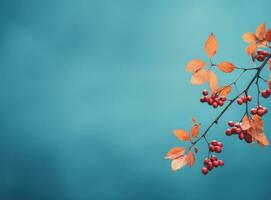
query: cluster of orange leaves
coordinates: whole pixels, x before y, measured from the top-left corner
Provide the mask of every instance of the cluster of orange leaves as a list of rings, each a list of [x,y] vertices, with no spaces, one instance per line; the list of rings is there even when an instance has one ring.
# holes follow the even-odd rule
[[[218,51],[218,43],[214,34],[212,32],[208,38],[204,45],[204,49],[210,61],[209,65],[204,61],[200,59],[194,59],[189,62],[186,66],[186,71],[193,73],[191,79],[191,84],[199,85],[207,82],[213,94],[220,96],[227,96],[231,91],[231,85],[228,85],[220,87],[218,85],[218,79],[216,74],[212,71],[212,67],[217,66],[219,70],[225,73],[230,73],[234,71],[237,67],[231,62],[227,61],[223,61],[218,64],[213,64],[212,59]],[[262,47],[267,47],[268,42],[271,42],[271,28],[267,32],[265,23],[258,25],[255,34],[250,32],[245,33],[242,37],[245,42],[249,43],[245,51],[250,57],[251,55],[253,61],[255,60],[257,48]],[[255,114],[251,119],[249,116],[245,115],[241,123],[241,128],[245,131],[252,136],[253,140],[257,142],[262,147],[269,145],[269,142],[263,130],[264,123],[261,117]],[[173,147],[167,154],[165,158],[172,160],[171,165],[172,170],[174,171],[178,170],[187,165],[191,167],[195,164],[195,157],[192,151],[190,151],[186,154],[185,148],[181,147]],[[193,139],[197,138],[200,130],[200,124],[193,117],[191,131],[189,132],[182,130],[175,130],[174,132],[177,138],[183,141],[189,141],[193,145]],[[271,69],[271,63],[269,63],[270,67]],[[206,69],[207,65],[209,68]]]
[[[171,165],[172,170],[175,171],[180,169],[186,165],[190,166],[191,167],[194,165],[195,161],[195,157],[192,151],[189,151],[186,155],[185,152],[185,148],[181,147],[174,147],[168,152],[165,158],[168,159],[172,160]],[[197,138],[198,135],[200,131],[200,125],[195,118],[192,118],[192,126],[190,132],[188,132],[184,130],[179,129],[174,131],[175,136],[182,141],[187,141],[192,142],[193,139]]]

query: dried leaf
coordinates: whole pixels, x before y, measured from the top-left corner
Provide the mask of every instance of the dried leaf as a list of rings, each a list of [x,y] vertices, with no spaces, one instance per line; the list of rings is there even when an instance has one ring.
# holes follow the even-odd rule
[[[186,165],[187,163],[186,156],[181,156],[183,157],[180,157],[176,159],[172,160],[171,167],[172,170],[175,171],[179,170],[180,169]]]
[[[242,37],[245,42],[249,43],[256,42],[256,37],[254,33],[248,32],[244,34],[243,35]]]
[[[191,78],[191,84],[193,84],[198,85],[203,84],[208,81],[208,71],[203,69],[204,70],[201,70],[193,74]]]
[[[198,124],[196,124],[192,126],[191,130],[191,134],[193,138],[197,137],[199,133],[200,127],[200,125]]]
[[[237,66],[233,66],[235,65],[229,62],[225,61],[226,62],[221,62],[221,63],[217,65],[220,70],[226,73],[231,73],[236,67]]]
[[[262,132],[263,130],[264,123],[262,119],[259,115],[253,115],[251,123],[252,128],[256,130],[258,132]]]
[[[240,125],[242,129],[243,130],[247,130],[251,128],[250,120],[248,116],[246,115],[245,114],[244,118],[243,118],[241,123],[240,124]]]
[[[264,23],[262,24],[261,24],[257,27],[256,32],[256,36],[258,39],[259,40],[263,40],[265,36],[266,28],[265,23]]]
[[[186,159],[188,166],[192,167],[194,165],[195,161],[195,157],[193,153],[191,152],[193,151],[191,151],[187,154]]]
[[[174,133],[178,139],[182,140],[183,141],[191,141],[191,139],[189,133],[184,130],[175,130]]]
[[[251,43],[248,47],[247,45],[246,52],[247,54],[251,56],[253,56],[253,55],[255,52],[257,48],[257,44],[253,43]]]
[[[206,63],[203,61],[199,59],[194,59],[190,61],[186,66],[186,71],[190,72],[194,72],[193,73],[198,71],[202,69],[206,66]]]
[[[171,149],[170,150],[167,154],[165,158],[166,159],[170,159],[172,160],[177,158],[181,156],[185,153],[185,149],[182,147],[175,147]]]
[[[271,42],[271,29],[270,29],[266,32],[265,37],[265,39],[269,42]]]
[[[218,49],[218,45],[215,35],[212,33],[211,33],[208,38],[205,44],[205,51],[210,59],[211,58],[212,58],[216,53]]]
[[[216,75],[213,71],[209,70],[208,71],[208,76],[209,88],[210,88],[212,92],[218,89],[218,80]]]
[[[252,134],[252,136],[262,147],[270,145],[269,144],[269,142],[265,134],[266,133],[260,132],[262,133],[258,133]]]
[[[227,86],[221,87],[216,90],[215,93],[216,94],[219,96],[226,96],[230,94],[231,90],[231,86],[229,85]]]

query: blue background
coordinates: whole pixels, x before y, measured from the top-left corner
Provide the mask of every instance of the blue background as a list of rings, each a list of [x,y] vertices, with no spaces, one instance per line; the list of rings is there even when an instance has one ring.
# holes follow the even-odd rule
[[[219,157],[225,160],[225,167],[213,171],[207,177],[201,174],[202,161],[206,155],[205,143],[199,144],[199,151],[196,164],[191,170],[187,167],[175,173],[170,171],[170,162],[163,159],[170,147],[186,145],[176,139],[172,133],[172,129],[179,128],[189,129],[191,122],[191,117],[196,117],[202,124],[204,130],[219,111],[199,103],[200,93],[205,86],[192,86],[189,82],[191,75],[184,70],[186,63],[193,58],[207,59],[203,49],[203,45],[211,31],[216,34],[219,44],[219,52],[215,58],[216,62],[228,60],[241,67],[254,66],[244,52],[245,45],[240,36],[247,31],[254,31],[257,25],[265,21],[271,28],[270,0],[248,1],[211,1],[121,0],[104,1],[74,0],[20,1],[12,0],[0,2],[0,84],[1,112],[0,129],[0,199],[11,200],[44,200],[55,199],[60,200],[151,199],[190,200],[211,198],[228,199],[270,199],[271,161],[270,148],[263,149],[255,145],[248,145],[234,137],[229,138],[224,135],[227,120],[239,120],[244,111],[242,107],[234,105],[208,135],[209,139],[223,140],[225,148]],[[220,79],[220,85],[231,82],[238,73],[227,75],[218,72]],[[265,117],[267,135],[270,139],[270,115]],[[247,80],[242,79],[239,87],[242,88],[251,75],[247,74]],[[270,108],[270,100],[266,100],[262,103]],[[263,74],[268,75],[267,69]]]

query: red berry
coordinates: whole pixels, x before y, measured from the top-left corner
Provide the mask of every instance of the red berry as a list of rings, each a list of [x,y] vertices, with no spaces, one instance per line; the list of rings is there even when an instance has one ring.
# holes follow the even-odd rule
[[[265,115],[268,111],[268,109],[266,107],[263,107],[262,109]]]
[[[209,148],[209,149],[211,152],[215,151],[215,146],[214,145],[210,145]]]
[[[216,159],[214,162],[213,160],[213,165],[214,167],[218,167],[219,165],[218,161]]]
[[[217,108],[218,107],[218,103],[217,102],[213,102],[213,108]]]
[[[232,129],[227,129],[226,131],[226,135],[229,136],[233,135],[232,134]]]
[[[212,98],[209,98],[208,103],[210,105],[212,105],[214,101],[213,100]]]
[[[220,100],[219,100],[218,104],[220,105],[218,106],[223,106],[224,105],[224,101]]]
[[[207,167],[203,167],[202,169],[202,173],[205,175],[208,174],[208,168]]]
[[[248,143],[252,143],[252,136],[248,134],[246,134],[245,137],[245,141]]]
[[[260,49],[258,51],[257,49],[257,54],[260,55],[264,55],[264,51]]]
[[[260,62],[263,62],[265,58],[265,56],[263,55],[258,55],[256,59]]]
[[[208,91],[207,90],[203,90],[202,93],[205,97],[206,96],[208,95]]]
[[[247,96],[247,101],[252,101],[252,96]]]
[[[226,96],[222,96],[219,98],[223,101],[226,101],[227,99],[227,97]]]
[[[240,128],[241,128],[240,122],[239,124],[238,122],[234,124],[235,127]]]
[[[264,90],[260,92],[262,93],[261,94],[263,98],[268,98],[270,95],[269,90]]]
[[[235,131],[236,134],[240,134],[242,132],[241,128],[236,128]]]
[[[269,55],[269,52],[265,51],[264,51],[263,55],[266,57],[270,56]]]
[[[201,103],[204,103],[205,101],[205,97],[201,97],[200,100]]]
[[[207,166],[208,170],[212,170],[213,168],[213,164],[210,160],[210,162],[208,162]]]
[[[254,115],[257,113],[257,109],[256,108],[252,108],[251,110],[251,114]]]
[[[216,153],[220,153],[222,150],[222,148],[218,146],[215,146],[215,151]]]
[[[211,157],[211,161],[213,162],[217,160],[218,160],[217,156],[213,155]]]
[[[222,142],[217,142],[217,146],[221,147],[222,149],[223,145]]]
[[[220,166],[224,166],[224,161],[222,160],[218,160],[218,165]]]
[[[232,121],[229,121],[228,124],[231,128],[232,127],[236,124]]]
[[[237,101],[238,104],[241,105],[243,104],[243,99],[239,98]]]
[[[217,141],[216,140],[212,140],[211,142],[211,146],[212,145],[216,146],[217,145]]]
[[[209,158],[205,158],[204,161],[204,165],[206,165],[207,166],[210,161],[210,159]]]
[[[239,139],[242,140],[245,138],[245,135],[242,131],[239,135]]]

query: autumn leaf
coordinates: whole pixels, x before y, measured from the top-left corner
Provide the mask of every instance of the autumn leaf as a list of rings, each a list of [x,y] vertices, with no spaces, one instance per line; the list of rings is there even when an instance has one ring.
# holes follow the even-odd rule
[[[271,29],[270,29],[266,32],[265,37],[265,39],[269,42],[271,42]]]
[[[192,151],[191,151],[187,154],[186,159],[186,161],[188,165],[188,166],[192,167],[194,165],[195,161],[195,157]]]
[[[248,32],[244,34],[243,35],[242,37],[245,42],[249,43],[256,42],[257,39],[255,34],[250,32]]]
[[[251,123],[252,124],[251,126],[256,130],[260,132],[264,131],[263,130],[264,123],[262,119],[259,115],[253,115]]]
[[[218,87],[218,80],[216,75],[213,71],[209,70],[208,71],[208,78],[209,86],[211,90],[211,91],[215,91]]]
[[[262,24],[261,24],[257,27],[256,31],[256,35],[257,39],[262,40],[263,40],[265,36],[266,28],[265,23],[264,23]]]
[[[248,47],[247,45],[246,52],[247,54],[251,56],[254,54],[257,48],[257,44],[253,43],[251,43]]]
[[[206,63],[203,61],[199,59],[194,59],[190,61],[186,66],[186,71],[195,73],[196,72],[202,69],[206,66]]]
[[[208,71],[203,69],[204,70],[200,70],[192,75],[191,79],[190,83],[191,81],[191,85],[192,84],[198,85],[203,84],[208,81]]]
[[[215,95],[216,94],[219,96],[226,96],[230,94],[231,90],[231,86],[229,85],[227,86],[226,86],[219,88],[215,91]]]
[[[172,160],[177,158],[181,156],[185,153],[185,149],[182,147],[175,147],[171,149],[170,150],[167,154],[165,158],[166,159],[170,159]]]
[[[236,67],[237,66],[233,66],[235,65],[229,62],[225,61],[223,62],[221,62],[221,63],[217,65],[220,70],[226,73],[231,73]]]
[[[269,145],[269,142],[265,134],[266,133],[261,132],[263,133],[256,133],[251,136],[258,142],[260,146],[264,147]]]
[[[194,124],[191,129],[191,134],[193,138],[197,137],[199,133],[200,127],[200,125],[198,124]]]
[[[182,140],[183,141],[191,141],[191,139],[189,133],[184,130],[175,130],[174,133],[178,139]]]
[[[171,169],[174,171],[176,171],[180,169],[186,165],[187,163],[186,156],[181,156],[183,157],[180,157],[176,159],[172,160],[171,165]]]
[[[240,125],[242,129],[243,130],[247,130],[251,128],[250,120],[248,116],[246,115],[245,114],[244,118],[243,118],[241,123],[240,124]]]
[[[208,38],[205,44],[205,51],[209,58],[212,58],[216,53],[218,49],[218,46],[216,38],[214,34],[212,33],[211,33]]]

